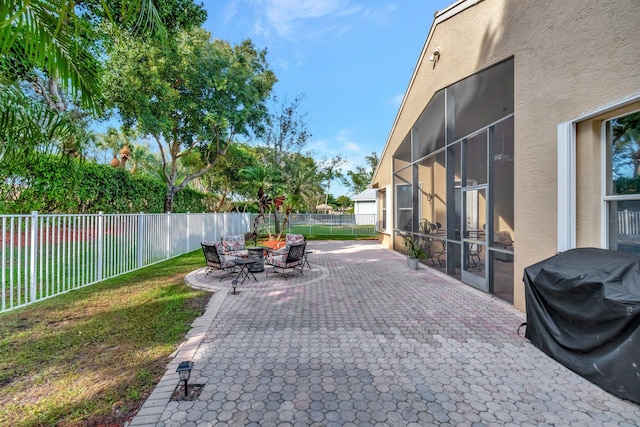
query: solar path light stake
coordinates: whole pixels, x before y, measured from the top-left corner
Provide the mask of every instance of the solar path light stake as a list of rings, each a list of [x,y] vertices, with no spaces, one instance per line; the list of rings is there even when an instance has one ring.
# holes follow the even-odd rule
[[[193,367],[193,361],[182,361],[178,366],[176,370],[179,374],[180,380],[184,382],[185,397],[188,395],[188,381],[190,377],[190,373]]]

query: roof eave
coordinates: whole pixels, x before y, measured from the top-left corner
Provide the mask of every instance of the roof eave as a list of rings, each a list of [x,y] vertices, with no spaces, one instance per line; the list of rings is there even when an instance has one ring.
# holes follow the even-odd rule
[[[458,1],[449,6],[441,11],[437,11],[434,16],[434,20],[432,24],[415,67],[411,78],[406,90],[390,131],[382,153],[381,152],[380,159],[383,159],[387,151],[388,146],[398,121],[400,115],[404,107],[407,95],[414,83],[419,67],[427,53],[427,49],[432,37],[436,26],[441,23],[449,19],[467,9],[485,0],[458,0]],[[374,172],[373,176],[376,177],[382,162],[379,162]],[[372,180],[371,185],[376,188],[379,185]]]

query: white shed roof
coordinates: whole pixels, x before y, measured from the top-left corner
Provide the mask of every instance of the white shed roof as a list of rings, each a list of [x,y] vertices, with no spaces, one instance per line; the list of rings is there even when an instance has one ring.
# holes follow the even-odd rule
[[[368,188],[365,190],[351,199],[353,201],[375,201],[377,196],[377,192],[378,190],[374,188]]]

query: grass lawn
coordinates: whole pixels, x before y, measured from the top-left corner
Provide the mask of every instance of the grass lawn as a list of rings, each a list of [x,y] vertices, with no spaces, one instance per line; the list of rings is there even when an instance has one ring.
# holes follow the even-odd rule
[[[287,224],[283,232],[283,236],[287,233],[304,235],[309,240],[322,240],[326,239],[333,240],[339,239],[350,240],[360,238],[376,238],[378,235],[373,224],[365,225],[341,225],[339,223],[325,224],[318,223],[314,224]],[[268,226],[259,223],[258,234],[262,236],[266,234],[269,228],[272,235],[276,234],[274,225]]]
[[[347,241],[352,240],[378,240],[378,236],[369,236],[347,235],[331,234],[333,235],[325,234],[320,234],[298,233],[304,235],[307,241],[320,240],[343,240]],[[263,235],[257,239],[260,241],[268,240],[267,236]],[[284,241],[287,233],[283,232],[281,236],[280,241]],[[278,235],[276,233],[272,233],[272,238],[275,239]]]
[[[211,294],[189,288],[183,281],[186,274],[205,265],[202,252],[198,251],[53,298],[34,305],[0,315],[0,422],[1,426],[121,426],[143,402],[165,372],[170,356],[182,341],[193,320],[202,314]]]

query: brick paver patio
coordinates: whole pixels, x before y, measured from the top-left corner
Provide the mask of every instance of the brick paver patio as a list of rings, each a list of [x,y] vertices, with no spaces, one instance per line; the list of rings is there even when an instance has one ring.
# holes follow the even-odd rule
[[[371,241],[315,241],[309,243],[311,270],[305,269],[304,275],[285,280],[272,275],[257,274],[258,282],[246,281],[239,295],[230,295],[230,281],[205,278],[202,271],[195,272],[186,279],[192,286],[217,289],[205,314],[197,322],[160,383],[130,426],[396,426],[463,425],[600,426],[639,425],[640,406],[611,395],[546,356],[515,331],[526,316],[509,305],[424,266],[416,272],[408,269],[404,257]],[[204,385],[196,401],[169,401],[178,381],[175,367],[182,359],[196,362],[190,383]]]

